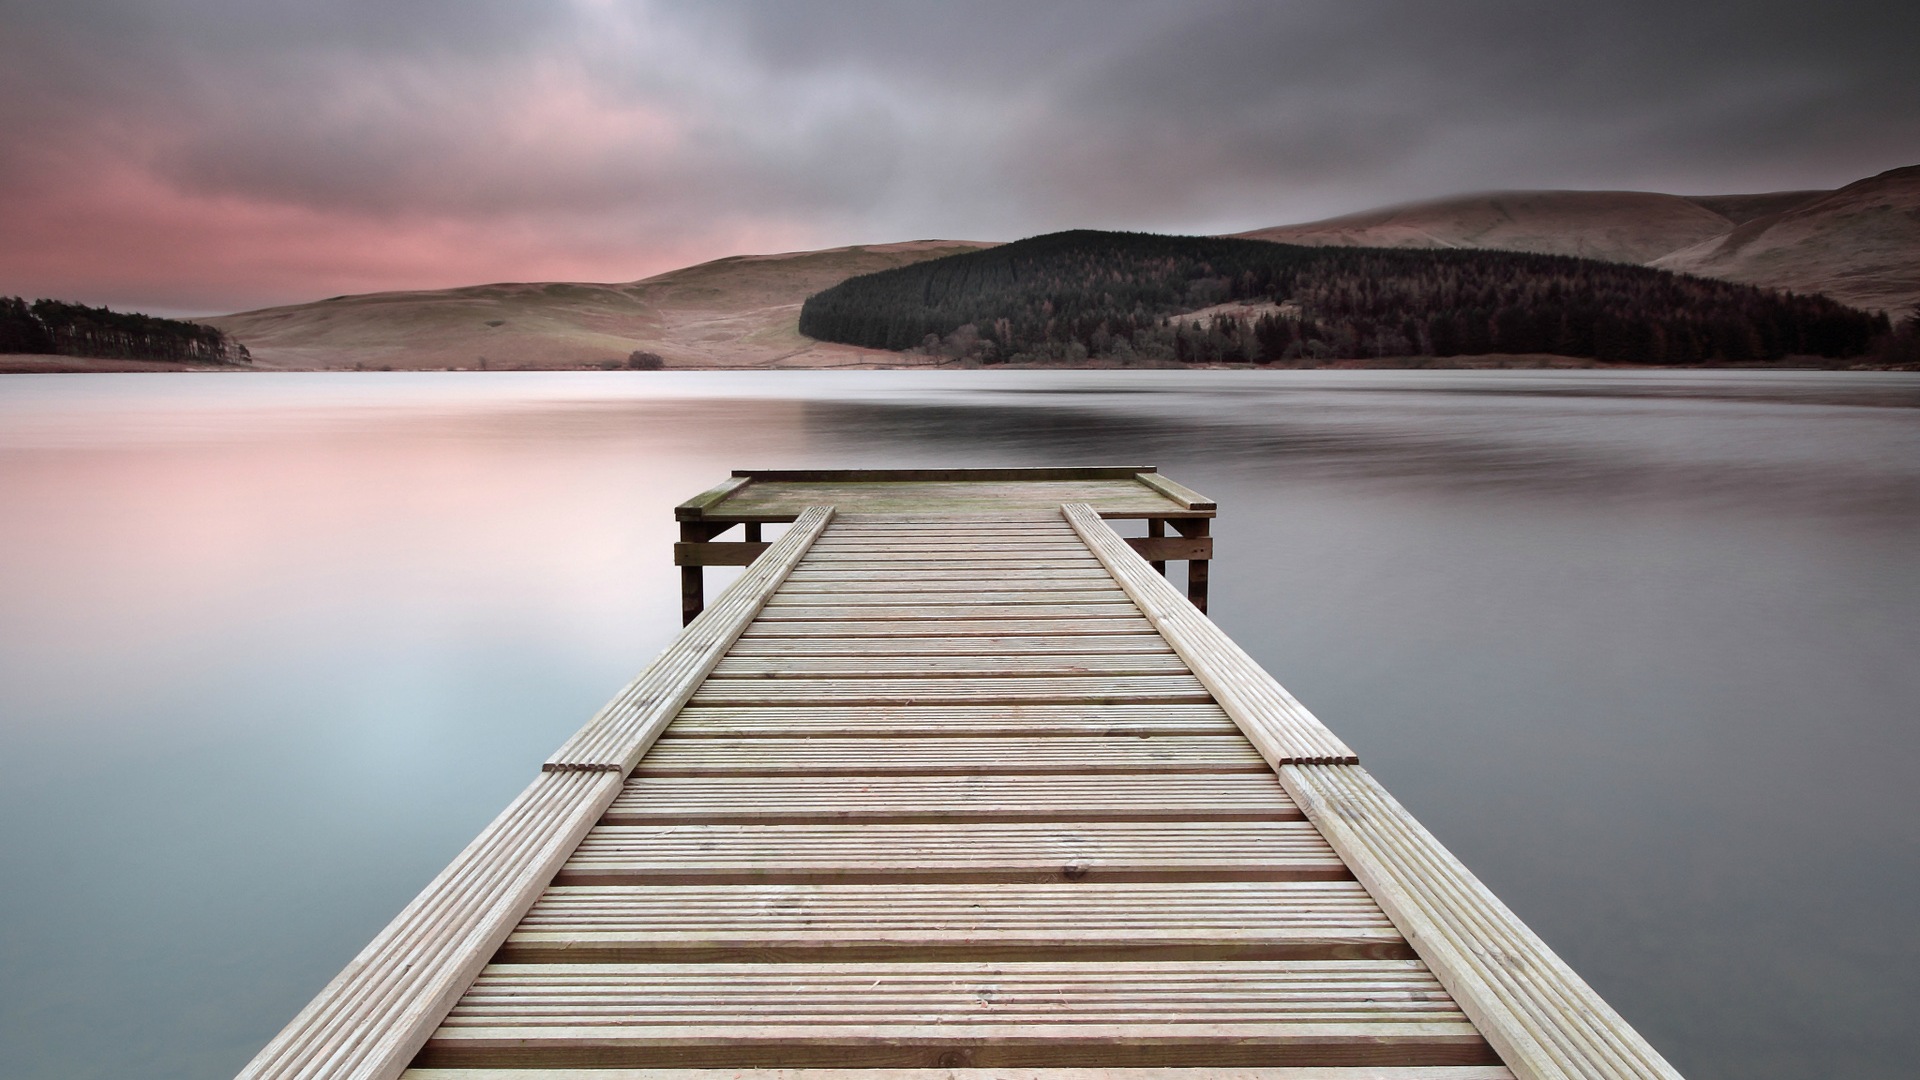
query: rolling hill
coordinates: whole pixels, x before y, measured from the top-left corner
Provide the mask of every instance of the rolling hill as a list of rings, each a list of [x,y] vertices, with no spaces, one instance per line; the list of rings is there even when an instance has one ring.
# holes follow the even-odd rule
[[[1236,236],[1315,246],[1502,249],[1629,262],[1749,284],[1825,294],[1846,304],[1899,315],[1920,306],[1920,165],[1891,170],[1832,191],[1798,191],[1737,195],[1681,196],[1641,192],[1522,191],[1475,194],[1407,204],[1313,222],[1256,229]]]
[[[1859,307],[1902,313],[1920,306],[1920,165],[1886,172],[1771,214],[1750,219],[1725,234],[1672,251],[1652,261],[1651,265],[1680,272],[1808,292],[1820,292]]]
[[[363,294],[204,319],[250,348],[256,366],[267,368],[561,368],[617,363],[634,351],[658,352],[670,366],[702,368],[898,366],[898,355],[813,341],[798,334],[798,313],[806,297],[849,277],[986,246],[966,241],[917,241],[784,254],[725,258],[629,283],[503,283],[438,290]]]
[[[1581,257],[1642,264],[1672,251],[1726,234],[1735,224],[1726,216],[1679,196],[1637,192],[1589,191],[1519,191],[1467,195],[1391,207],[1311,223],[1265,228],[1235,235],[1244,238],[1314,246],[1495,249]]]
[[[504,283],[439,290],[364,294],[205,319],[250,349],[259,367],[324,368],[576,367],[615,364],[635,350],[656,352],[672,367],[725,368],[897,366],[924,362],[916,356],[817,341],[798,332],[805,299],[852,277],[993,245],[981,242],[928,240],[770,255],[731,257],[628,283]],[[1920,306],[1920,166],[1896,169],[1835,190],[1696,196],[1636,192],[1524,191],[1469,195],[1402,205],[1321,221],[1251,230],[1236,237],[1312,246],[1507,250],[1636,264],[1760,286],[1824,293],[1844,303],[1899,315]]]

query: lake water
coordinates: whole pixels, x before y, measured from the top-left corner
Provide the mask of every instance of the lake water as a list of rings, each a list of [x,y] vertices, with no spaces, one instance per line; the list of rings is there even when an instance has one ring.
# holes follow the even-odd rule
[[[541,760],[678,630],[671,505],[741,467],[1152,464],[1220,501],[1213,616],[1347,741],[1386,785],[1690,1078],[1909,1077],[1920,1054],[1920,492],[1920,376],[1861,373],[872,372],[778,374],[529,373],[8,376],[0,380],[0,1074],[14,1079],[230,1076],[525,784]]]

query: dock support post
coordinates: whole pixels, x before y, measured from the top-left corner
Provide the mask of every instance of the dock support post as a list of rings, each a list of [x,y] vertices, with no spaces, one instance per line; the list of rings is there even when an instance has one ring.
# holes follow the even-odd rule
[[[1187,564],[1187,597],[1200,612],[1206,613],[1208,604],[1209,559],[1190,559]],[[1210,536],[1210,519],[1206,518],[1173,519],[1174,528],[1183,536],[1191,538]]]
[[[1166,536],[1166,520],[1162,518],[1150,518],[1147,522],[1147,534],[1149,538],[1162,538]],[[1151,560],[1150,564],[1153,569],[1164,576],[1167,570],[1167,564],[1165,560]]]
[[[704,610],[704,568],[700,565],[682,565],[681,570],[681,592],[683,625],[689,624]],[[695,543],[709,541],[730,526],[697,521],[681,521],[680,526],[682,542]]]

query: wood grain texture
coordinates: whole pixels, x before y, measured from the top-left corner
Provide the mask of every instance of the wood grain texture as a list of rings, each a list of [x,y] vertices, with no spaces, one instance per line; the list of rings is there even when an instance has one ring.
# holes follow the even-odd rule
[[[729,739],[668,737],[659,741],[640,764],[635,775],[846,775],[1002,773],[1006,774],[1144,772],[1148,773],[1266,771],[1266,763],[1244,738],[1237,735],[1093,735],[928,737],[904,735],[885,738],[816,736]]]
[[[1341,1067],[1080,1068],[758,1068],[744,1074],[735,1068],[409,1068],[402,1080],[1513,1080],[1513,1073],[1498,1065],[1348,1065]]]
[[[924,774],[652,776],[644,773],[633,775],[602,821],[608,825],[936,823],[975,821],[1041,822],[1162,821],[1299,821],[1302,815],[1271,773],[1114,773],[1078,774]]]
[[[562,886],[549,890],[518,926],[496,959],[504,963],[869,962],[1093,959],[1097,960],[1412,959],[1404,940],[1358,883],[1311,881],[1100,884],[629,886]]]
[[[1186,663],[1170,651],[1165,653],[1142,653],[1110,655],[1067,654],[1024,657],[980,655],[904,657],[848,656],[829,657],[809,656],[770,657],[728,656],[716,666],[709,679],[884,678],[926,678],[1045,677],[1190,675]]]
[[[807,505],[835,505],[849,513],[904,517],[918,515],[959,519],[998,517],[1009,512],[1048,510],[1066,501],[1097,505],[1102,512],[1132,515],[1184,515],[1198,513],[1129,476],[1124,478],[996,481],[927,479],[878,482],[851,478],[826,480],[773,478],[762,475],[703,513],[710,518],[770,517]]]
[[[1351,763],[1357,760],[1353,752],[1237,645],[1156,572],[1086,505],[1063,506],[1065,517],[1167,641],[1186,660],[1196,676],[1274,766],[1295,763]]]
[[[582,1065],[908,1064],[1160,1064],[1169,1062],[1462,1064],[1489,1062],[1487,1046],[1420,964],[1407,960],[1302,961],[938,964],[890,964],[494,965],[487,969],[423,1052],[421,1065],[461,1064],[483,1055],[497,1062]]]
[[[1122,615],[1033,617],[1029,612],[1013,618],[934,618],[915,620],[893,620],[877,618],[869,611],[857,617],[828,620],[758,620],[742,632],[741,639],[803,638],[817,640],[832,638],[952,637],[965,636],[1061,636],[1081,639],[1100,634],[1134,635],[1152,631],[1152,624],[1137,611]]]
[[[1136,481],[1173,501],[1187,510],[1202,511],[1215,511],[1218,507],[1215,501],[1181,484],[1155,472],[1143,471],[1135,475]]]
[[[1132,633],[1106,633],[1095,635],[1010,635],[975,637],[898,636],[768,637],[749,632],[737,640],[727,655],[730,660],[821,657],[976,658],[1002,656],[1016,656],[1034,659],[1055,656],[1096,655],[1100,656],[1155,655],[1178,658],[1162,637],[1146,628]]]
[[[683,708],[669,730],[672,739],[825,736],[891,738],[906,736],[921,738],[987,736],[1116,736],[1197,735],[1230,736],[1245,742],[1232,722],[1216,704],[1182,705],[951,705],[835,707],[726,707],[692,706]]]
[[[1290,765],[1278,770],[1281,780],[1517,1075],[1525,1080],[1660,1078],[1678,1080],[1678,1073],[1540,939],[1363,769],[1356,766]]]
[[[1213,700],[1206,686],[1193,675],[986,676],[966,675],[921,678],[886,676],[862,678],[707,679],[692,695],[690,704],[706,706],[729,705],[808,705],[1017,704],[1084,703],[1090,704],[1177,703],[1207,704]]]
[[[731,825],[601,826],[585,837],[556,880],[568,884],[732,884],[785,882],[850,883],[1247,880],[1342,880],[1350,875],[1316,831],[1304,822],[1086,822],[1052,823],[971,821],[936,824]]]

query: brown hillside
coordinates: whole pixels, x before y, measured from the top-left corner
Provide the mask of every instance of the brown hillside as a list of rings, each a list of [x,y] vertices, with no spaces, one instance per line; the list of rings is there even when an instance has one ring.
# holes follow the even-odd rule
[[[1750,220],[1726,235],[1701,242],[1653,261],[1651,265],[1670,270],[1809,292],[1820,292],[1855,306],[1903,313],[1920,305],[1920,165],[1887,171],[1775,214]]]
[[[1467,195],[1390,207],[1306,224],[1272,227],[1236,234],[1242,237],[1317,246],[1491,248],[1577,256],[1620,262],[1643,263],[1667,253],[1723,234],[1735,225],[1728,217],[1684,197],[1654,193],[1585,191],[1520,191]]]
[[[632,350],[656,351],[673,367],[826,367],[900,363],[899,355],[811,341],[797,332],[798,311],[806,296],[852,276],[984,246],[966,241],[918,241],[775,255],[730,257],[629,283],[505,283],[440,290],[366,294],[205,319],[249,347],[258,367],[301,368],[385,367],[419,369],[482,367],[574,367],[623,360]]]
[[[1806,190],[1751,194],[1696,196],[1686,196],[1686,200],[1726,218],[1736,226],[1758,218],[1780,213],[1832,193],[1824,190]]]

